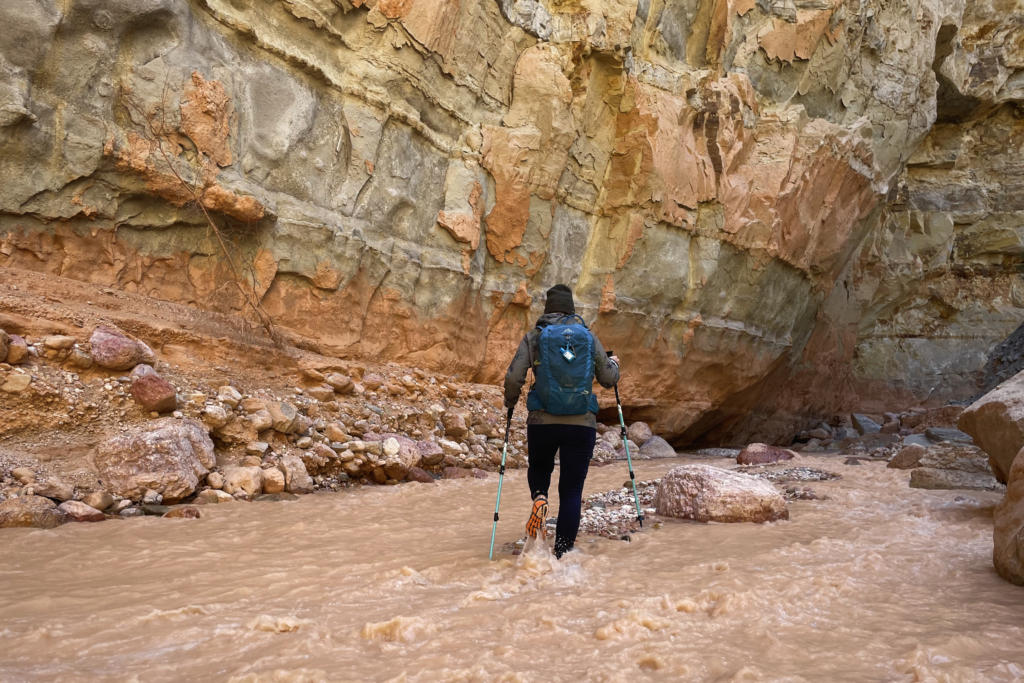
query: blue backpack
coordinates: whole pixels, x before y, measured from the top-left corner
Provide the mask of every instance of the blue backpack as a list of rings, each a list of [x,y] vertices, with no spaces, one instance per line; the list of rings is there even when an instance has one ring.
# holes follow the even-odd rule
[[[538,342],[538,358],[534,360],[535,382],[527,397],[527,410],[541,410],[556,415],[575,415],[598,412],[598,402],[593,390],[594,372],[593,349],[594,343],[592,334],[578,315],[567,315],[557,323],[541,327]]]

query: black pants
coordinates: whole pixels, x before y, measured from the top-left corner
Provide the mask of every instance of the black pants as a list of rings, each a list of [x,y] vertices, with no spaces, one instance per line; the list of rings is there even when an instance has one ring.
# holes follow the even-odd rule
[[[596,440],[596,430],[584,425],[527,425],[528,447],[528,481],[532,497],[538,494],[548,495],[555,455],[559,452],[560,470],[558,490],[559,504],[555,541],[555,554],[558,558],[573,547],[579,529],[584,482],[587,475]]]

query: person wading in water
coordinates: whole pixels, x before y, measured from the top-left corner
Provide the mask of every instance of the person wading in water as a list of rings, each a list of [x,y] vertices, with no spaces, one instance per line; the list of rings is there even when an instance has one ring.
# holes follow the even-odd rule
[[[608,356],[600,342],[576,314],[571,288],[558,283],[547,291],[544,314],[537,320],[536,327],[524,336],[506,373],[504,385],[506,410],[517,403],[529,369],[534,371],[534,381],[527,398],[528,481],[533,502],[526,528],[529,537],[546,536],[547,498],[556,452],[560,457],[559,504],[554,549],[557,558],[572,549],[579,529],[583,487],[595,445],[598,404],[592,388],[595,377],[604,388],[612,388],[619,380],[618,357]]]

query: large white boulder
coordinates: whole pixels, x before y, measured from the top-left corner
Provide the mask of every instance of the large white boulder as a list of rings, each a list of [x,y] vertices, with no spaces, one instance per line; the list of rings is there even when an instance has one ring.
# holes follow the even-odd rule
[[[675,467],[666,473],[658,487],[655,498],[655,506],[659,515],[690,519],[705,522],[765,522],[788,518],[788,511],[784,498],[769,481],[707,465],[694,464]]]

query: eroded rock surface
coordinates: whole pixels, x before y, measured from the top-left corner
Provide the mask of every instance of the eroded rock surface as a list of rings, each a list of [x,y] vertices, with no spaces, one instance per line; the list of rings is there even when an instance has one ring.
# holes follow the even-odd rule
[[[1024,372],[1021,372],[980,398],[967,408],[961,416],[958,425],[965,432],[989,455],[992,470],[1000,482],[1006,483],[1011,465],[1020,449],[1024,447]]]
[[[0,267],[41,271],[264,320],[352,357],[399,360],[493,382],[544,305],[538,294],[557,281],[573,284],[581,311],[628,368],[620,388],[628,411],[666,436],[775,440],[807,417],[859,399],[963,396],[990,348],[1017,327],[1024,311],[1024,288],[1019,284],[1021,155],[1019,10],[982,3],[865,4],[691,3],[496,1],[240,2],[221,0],[86,3],[43,1],[0,6],[0,167]]]
[[[770,482],[752,476],[705,465],[684,465],[672,469],[664,475],[655,495],[654,504],[659,515],[684,518],[704,522],[765,522],[788,518],[788,510],[784,498]]]
[[[994,542],[993,555],[994,565],[1001,576],[1007,580],[1019,585],[1024,585],[1024,458],[1018,453],[1009,472],[1006,496],[994,510]]]
[[[193,493],[202,479],[215,464],[213,444],[201,423],[188,419],[163,418],[136,426],[125,434],[116,436],[104,442],[97,448],[94,460],[99,476],[109,491],[133,500],[141,500],[148,489],[161,493],[165,502],[175,502]]]

